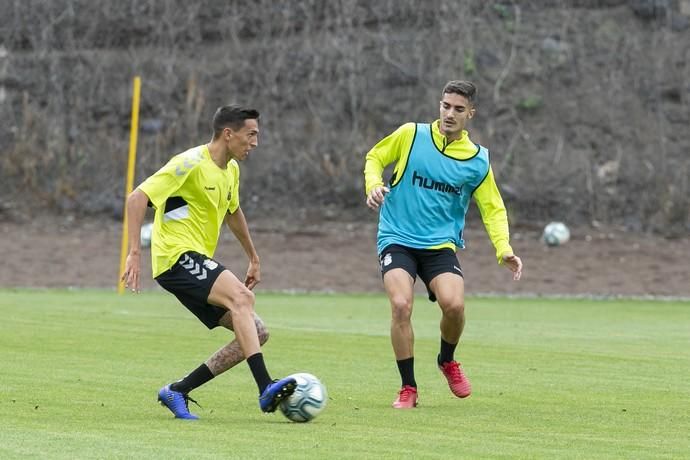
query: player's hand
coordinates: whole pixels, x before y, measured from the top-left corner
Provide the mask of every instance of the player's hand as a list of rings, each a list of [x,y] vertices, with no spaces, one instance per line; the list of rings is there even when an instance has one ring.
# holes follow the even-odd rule
[[[521,259],[517,256],[511,253],[503,255],[502,259],[504,265],[510,269],[513,273],[513,280],[520,280],[523,266]]]
[[[129,253],[126,259],[125,269],[121,279],[124,283],[125,287],[129,289],[133,292],[139,293],[141,288],[140,273],[140,255]]]
[[[366,203],[369,208],[373,210],[377,210],[383,202],[386,194],[390,191],[388,187],[382,186],[375,186],[370,192],[367,197]]]
[[[247,288],[251,290],[259,283],[261,279],[260,270],[260,266],[259,262],[251,262],[250,262],[245,279],[244,283]]]

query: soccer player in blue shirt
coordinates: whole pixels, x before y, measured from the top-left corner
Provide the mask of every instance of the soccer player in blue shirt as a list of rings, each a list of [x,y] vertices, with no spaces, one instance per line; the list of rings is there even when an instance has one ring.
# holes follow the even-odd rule
[[[478,205],[485,228],[495,248],[498,262],[513,271],[513,280],[520,280],[523,264],[509,244],[509,229],[506,210],[494,178],[487,149],[471,141],[464,127],[475,114],[476,86],[469,81],[450,81],[444,87],[440,104],[440,118],[432,123],[406,123],[376,144],[367,154],[364,169],[367,207],[379,211],[377,246],[384,286],[392,309],[391,341],[403,385],[392,407],[402,409],[416,407],[418,399],[417,386],[414,373],[414,335],[411,321],[414,293],[413,287],[417,276],[425,283],[431,301],[437,301],[442,313],[440,324],[441,343],[437,363],[455,397],[464,398],[471,394],[471,386],[454,354],[465,324],[464,278],[455,250],[464,247],[463,232],[470,197]],[[384,167],[394,163],[394,170],[388,185],[383,184]]]

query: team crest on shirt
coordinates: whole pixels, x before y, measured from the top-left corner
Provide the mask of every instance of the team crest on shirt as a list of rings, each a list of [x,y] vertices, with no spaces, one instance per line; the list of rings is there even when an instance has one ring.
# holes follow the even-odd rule
[[[218,263],[211,259],[206,259],[203,261],[203,265],[210,270],[214,270],[218,267]]]

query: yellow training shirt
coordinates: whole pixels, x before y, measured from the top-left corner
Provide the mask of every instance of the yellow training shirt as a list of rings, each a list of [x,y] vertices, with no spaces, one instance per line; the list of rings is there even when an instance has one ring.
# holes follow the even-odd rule
[[[229,161],[226,169],[222,169],[212,160],[207,145],[201,145],[188,150],[173,157],[168,163],[142,183],[138,188],[146,194],[155,209],[155,215],[151,246],[152,260],[152,270],[154,278],[172,267],[184,251],[193,251],[212,257],[216,249],[223,221],[227,213],[234,213],[239,206],[239,164],[234,160]]]
[[[384,169],[389,165],[395,163],[389,186],[396,186],[406,172],[409,156],[416,133],[416,123],[406,123],[376,144],[367,154],[364,170],[365,184],[365,191],[367,195],[375,186],[384,186],[383,175]],[[472,196],[478,207],[486,230],[495,249],[498,262],[502,264],[502,256],[514,253],[509,243],[509,228],[506,210],[494,177],[493,171],[489,165],[488,174],[481,184],[474,190]],[[467,131],[463,131],[460,139],[451,142],[440,132],[438,119],[430,125],[431,140],[435,147],[436,153],[460,160],[467,160],[477,154],[477,145],[470,140]],[[455,245],[450,242],[435,246],[426,249],[437,249],[443,247],[448,247],[455,250]]]

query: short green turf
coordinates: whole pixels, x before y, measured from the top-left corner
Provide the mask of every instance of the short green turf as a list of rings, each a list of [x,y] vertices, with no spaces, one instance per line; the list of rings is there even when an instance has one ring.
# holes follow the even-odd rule
[[[329,389],[328,408],[310,424],[291,423],[280,414],[262,414],[258,407],[256,387],[244,363],[192,393],[202,407],[191,406],[202,419],[196,422],[179,421],[155,401],[159,387],[186,374],[232,337],[221,328],[209,332],[169,294],[158,292],[119,296],[109,291],[0,290],[0,459],[52,458],[59,459],[89,458],[294,459],[507,458],[687,458],[690,451],[690,301],[467,298],[467,326],[457,355],[473,385],[473,395],[464,401],[453,397],[434,363],[439,343],[439,308],[422,298],[416,299],[414,322],[416,338],[416,371],[421,405],[416,410],[398,411],[390,407],[400,383],[389,340],[389,306],[381,295],[293,295],[258,293],[257,310],[272,334],[263,351],[273,378],[304,371],[317,375]]]

